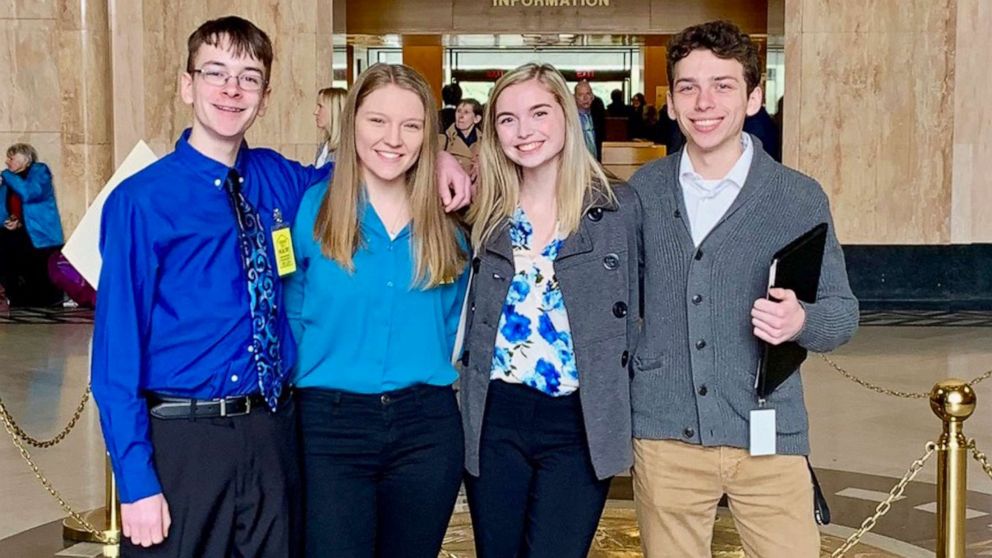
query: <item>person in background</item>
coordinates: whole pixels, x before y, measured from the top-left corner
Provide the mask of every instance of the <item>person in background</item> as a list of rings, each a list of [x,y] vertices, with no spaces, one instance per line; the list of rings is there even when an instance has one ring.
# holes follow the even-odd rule
[[[586,147],[598,162],[601,158],[602,143],[605,137],[605,108],[601,100],[596,97],[589,82],[583,79],[574,86],[574,98],[579,114],[581,129]]]
[[[300,416],[306,508],[306,556],[339,558],[382,557],[437,558],[462,479],[464,449],[460,416],[452,384],[458,377],[451,360],[468,278],[468,252],[456,216],[445,213],[436,193],[434,163],[439,150],[434,96],[425,80],[412,68],[398,64],[374,64],[356,79],[342,113],[342,144],[331,182],[313,186],[305,195],[292,231],[299,270],[286,282],[286,307],[299,349],[299,361],[294,373]]]
[[[628,115],[629,123],[630,137],[635,138],[647,138],[648,131],[645,124],[646,99],[642,93],[635,93],[631,99],[631,106]]]
[[[15,143],[8,148],[6,154],[6,169],[0,173],[0,270],[0,283],[5,287],[5,296],[11,306],[48,306],[62,302],[63,294],[50,280],[48,273],[48,259],[64,245],[63,232],[50,169],[46,164],[39,161],[36,149],[27,143]]]
[[[671,117],[666,103],[662,107],[657,115],[657,119],[652,136],[652,140],[656,143],[666,145],[666,154],[673,154],[682,148],[685,143],[685,137],[679,127],[678,123]]]
[[[611,102],[606,108],[607,116],[614,117],[620,117],[624,118],[629,117],[631,107],[625,104],[623,96],[623,91],[619,89],[615,89],[611,91]]]
[[[478,155],[482,144],[480,141],[482,134],[479,124],[483,116],[483,107],[477,100],[469,98],[461,101],[457,108],[455,121],[441,136],[441,146],[443,150],[453,155],[474,183],[478,175]]]
[[[340,115],[347,93],[346,89],[329,87],[321,89],[318,93],[317,104],[314,114],[316,125],[323,133],[323,140],[318,147],[314,165],[319,168],[330,162],[333,162],[340,140]]]
[[[762,147],[776,162],[781,162],[781,153],[780,130],[773,118],[762,105],[754,115],[747,116],[744,122],[743,131],[752,135],[759,139]]]
[[[611,185],[586,147],[577,109],[561,74],[550,65],[527,64],[505,74],[497,83],[487,116],[477,200],[469,211],[476,259],[466,322],[460,389],[466,446],[466,484],[478,556],[488,558],[540,557],[578,558],[587,556],[606,498],[612,476],[627,471],[632,462],[628,362],[636,344],[639,315],[639,241],[640,203],[627,185]]]
[[[439,127],[439,133],[443,133],[454,123],[456,114],[457,107],[461,102],[463,93],[461,88],[458,84],[453,82],[442,87],[442,99],[444,106],[438,113]]]

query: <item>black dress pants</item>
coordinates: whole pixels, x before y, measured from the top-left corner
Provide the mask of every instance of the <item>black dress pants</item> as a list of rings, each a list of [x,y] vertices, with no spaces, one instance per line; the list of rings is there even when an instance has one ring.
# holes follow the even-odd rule
[[[490,383],[481,437],[479,477],[467,475],[466,483],[478,558],[583,558],[587,556],[608,494],[610,478],[598,479],[591,464],[578,392],[556,399],[529,387],[495,380]]]
[[[306,556],[314,558],[436,558],[439,553],[461,483],[464,461],[464,446],[461,422],[455,395],[451,387],[417,385],[403,390],[371,395],[319,389],[298,389],[297,393],[302,427],[303,463],[306,492]]]
[[[173,522],[164,543],[147,548],[135,546],[122,537],[122,557],[217,558],[297,558],[302,550],[302,493],[295,405],[290,398],[275,414],[266,409],[255,409],[248,415],[224,418],[180,419],[150,419],[155,464]]]

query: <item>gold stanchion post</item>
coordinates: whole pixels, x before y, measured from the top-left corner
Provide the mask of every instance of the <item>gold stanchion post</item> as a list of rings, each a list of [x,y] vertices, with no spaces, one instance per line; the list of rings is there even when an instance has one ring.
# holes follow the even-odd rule
[[[963,423],[974,411],[976,404],[976,393],[966,381],[957,379],[948,379],[936,384],[930,392],[931,409],[943,421],[943,428],[937,449],[937,558],[965,558],[967,471],[968,443],[963,433]]]
[[[106,540],[103,552],[104,557],[112,558],[119,555],[119,541],[121,533],[120,517],[116,481],[108,457],[105,466],[105,506],[82,514],[83,518],[101,533]],[[91,532],[70,516],[63,521],[63,537],[68,540],[84,542],[102,542],[95,533]]]

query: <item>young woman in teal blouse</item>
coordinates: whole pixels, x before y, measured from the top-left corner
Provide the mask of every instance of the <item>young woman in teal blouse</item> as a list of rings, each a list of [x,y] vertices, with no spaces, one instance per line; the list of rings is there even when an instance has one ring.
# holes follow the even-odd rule
[[[300,349],[295,379],[300,410],[306,491],[306,556],[364,557],[395,556],[436,558],[460,487],[464,449],[461,423],[452,384],[458,375],[450,362],[467,280],[467,252],[455,218],[446,214],[436,193],[434,164],[439,149],[435,105],[429,86],[417,72],[402,65],[375,64],[361,75],[350,91],[342,113],[342,136],[330,185],[316,185],[305,195],[291,233],[298,269],[286,283],[286,308]]]

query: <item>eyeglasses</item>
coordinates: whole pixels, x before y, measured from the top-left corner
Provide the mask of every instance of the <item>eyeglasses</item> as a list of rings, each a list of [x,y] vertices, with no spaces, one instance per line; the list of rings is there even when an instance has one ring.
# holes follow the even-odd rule
[[[214,69],[195,69],[190,72],[194,74],[199,73],[204,81],[208,84],[214,86],[221,87],[225,86],[230,78],[235,77],[238,85],[241,90],[248,92],[256,92],[261,90],[267,83],[260,74],[254,72],[244,73],[237,76],[233,76],[225,71]]]

